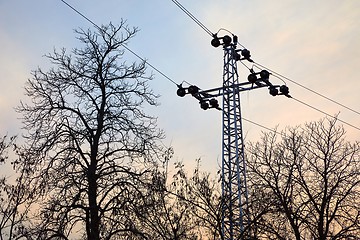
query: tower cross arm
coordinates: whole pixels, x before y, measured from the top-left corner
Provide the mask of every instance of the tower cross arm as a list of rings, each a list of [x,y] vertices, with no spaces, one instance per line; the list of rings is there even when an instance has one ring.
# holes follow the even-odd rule
[[[199,92],[195,94],[192,95],[199,100],[202,99],[212,98],[222,96],[227,93],[230,92],[238,92],[247,91],[260,88],[267,87],[268,85],[259,82],[255,84],[254,83],[246,82],[242,82],[244,83],[235,84],[230,86],[214,88],[205,90],[199,90]]]

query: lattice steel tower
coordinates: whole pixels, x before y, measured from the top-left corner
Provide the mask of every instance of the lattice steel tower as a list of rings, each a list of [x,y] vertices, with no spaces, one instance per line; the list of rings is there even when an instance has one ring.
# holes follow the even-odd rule
[[[189,94],[198,99],[202,109],[206,110],[212,108],[214,108],[222,111],[222,172],[221,176],[222,180],[222,236],[224,240],[243,239],[252,239],[251,222],[249,208],[249,199],[246,180],[246,162],[244,156],[244,148],[240,100],[240,92],[264,87],[268,87],[271,95],[284,95],[290,97],[288,87],[284,85],[280,86],[271,84],[269,80],[270,73],[264,69],[256,73],[252,68],[246,82],[239,83],[237,67],[237,61],[242,61],[244,60],[252,62],[250,58],[250,52],[246,49],[241,49],[237,50],[237,36],[226,36],[218,37],[215,33],[211,42],[212,46],[216,47],[223,46],[224,54],[223,81],[222,87],[206,90],[201,90],[196,86],[193,85],[186,88],[181,85],[178,86],[177,94],[182,97]],[[219,107],[219,103],[215,98],[223,95],[222,108]]]
[[[233,44],[224,47],[223,91],[223,98],[222,113],[223,117],[222,151],[222,194],[224,201],[222,207],[222,230],[225,239],[233,239],[234,236],[244,232],[244,228],[249,225],[248,196],[246,181],[246,166],[244,156],[244,147],[242,131],[242,125],[240,103],[240,92],[237,87],[239,83],[238,79],[237,62],[234,58],[236,52]]]

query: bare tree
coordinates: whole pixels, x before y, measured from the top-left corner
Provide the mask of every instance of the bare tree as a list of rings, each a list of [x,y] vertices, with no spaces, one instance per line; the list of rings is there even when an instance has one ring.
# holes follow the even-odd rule
[[[25,185],[25,171],[16,172],[14,168],[12,172],[7,166],[6,173],[0,177],[0,239],[7,239],[9,240],[18,238],[18,233],[21,232],[24,227],[29,221],[27,215],[30,209],[32,201],[26,201],[32,193],[30,189]],[[9,137],[5,136],[0,139],[0,155],[1,163],[5,164],[15,164],[18,160],[21,156],[15,143],[16,137]],[[9,163],[9,152],[11,152],[11,162]]]
[[[256,228],[259,238],[274,239],[357,239],[360,235],[360,166],[359,162],[360,152],[360,142],[350,143],[345,140],[345,131],[341,126],[337,126],[335,119],[325,119],[320,121],[306,124],[302,127],[291,128],[281,133],[282,139],[278,139],[278,134],[274,132],[265,133],[261,141],[250,145],[248,162],[250,187],[252,191],[251,201],[258,207],[258,212],[262,214],[257,220]]]
[[[201,159],[197,159],[197,164],[191,176],[185,173],[184,169],[181,169],[179,176],[180,181],[185,183],[186,194],[181,194],[177,196],[181,199],[186,199],[191,205],[194,210],[192,212],[192,217],[196,220],[196,224],[207,239],[223,239],[221,225],[223,200],[224,200],[221,194],[220,179],[220,170],[217,175],[213,176],[209,173],[202,171],[200,167]]]
[[[93,240],[102,239],[117,239],[122,236],[141,236],[141,232],[135,227],[134,210],[146,204],[146,191],[158,166],[162,150],[160,141],[163,136],[162,131],[157,128],[156,119],[144,112],[144,106],[156,106],[157,96],[149,89],[147,81],[152,79],[152,75],[146,75],[146,62],[128,64],[123,58],[124,51],[122,47],[137,33],[138,29],[127,27],[123,21],[117,26],[110,24],[94,32],[87,30],[76,30],[78,40],[83,44],[83,48],[74,48],[70,54],[64,49],[45,56],[51,61],[53,68],[47,71],[40,69],[34,71],[26,86],[26,94],[33,101],[28,104],[22,103],[18,110],[23,116],[24,129],[28,131],[25,137],[27,143],[22,153],[27,156],[22,162],[27,170],[28,186],[35,190],[34,195],[38,201],[39,209],[37,217],[38,221],[33,221],[32,227],[23,231],[23,236],[45,239],[66,239],[74,235]]]
[[[142,209],[142,212],[136,212],[142,225],[144,230],[148,234],[148,239],[177,240],[197,240],[198,238],[196,231],[197,226],[193,218],[192,212],[194,208],[186,201],[177,197],[175,188],[178,189],[185,189],[181,187],[175,187],[174,183],[179,181],[174,179],[174,180],[171,184],[167,184],[167,177],[166,172],[160,172],[154,177],[153,190],[151,195],[150,193],[148,201],[154,204],[145,209]]]
[[[0,176],[0,239],[10,238],[11,240],[12,230],[16,224],[15,218],[16,216],[13,202],[12,197],[13,199],[13,190],[14,188],[12,184],[8,183],[6,176]],[[11,137],[9,140],[7,136],[3,136],[0,140],[0,165],[4,165],[8,159],[8,152],[12,145],[15,138]]]
[[[151,222],[157,224],[153,227],[163,226],[164,231],[166,237],[158,238],[159,239],[187,239],[191,240],[204,239],[219,239],[221,236],[221,200],[219,182],[208,173],[201,171],[200,164],[200,159],[197,159],[197,164],[193,172],[189,174],[188,170],[182,162],[175,162],[175,173],[172,177],[166,175],[162,178],[165,186],[165,191],[161,191],[154,202],[160,202],[160,207],[153,212],[157,215],[150,219]],[[160,224],[156,220],[162,221]]]

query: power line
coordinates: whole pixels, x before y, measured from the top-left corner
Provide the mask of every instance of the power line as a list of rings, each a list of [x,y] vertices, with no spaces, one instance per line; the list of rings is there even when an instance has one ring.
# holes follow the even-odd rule
[[[102,29],[98,26],[98,25],[88,18],[83,14],[76,9],[68,3],[66,1],[62,0],[59,1],[61,1],[70,8],[82,17],[92,24],[97,28],[100,30]]]
[[[309,91],[321,97],[338,105],[342,107],[359,115],[360,115],[360,112],[353,109],[349,107],[324,95],[303,85],[297,82],[270,69],[256,62],[253,63],[273,73],[274,74],[278,75],[278,76],[287,80]]]
[[[144,62],[154,70],[171,82],[177,86],[178,86],[178,84],[170,78],[167,76],[157,68],[151,64],[139,55],[133,51],[128,47],[124,44],[122,44],[123,47],[138,58]],[[102,31],[102,29],[94,22],[79,11],[64,0],[59,0],[62,2],[78,14],[93,25],[95,27],[99,30]]]
[[[173,80],[153,65],[151,64],[139,55],[133,51],[128,47],[123,44],[122,46],[138,58],[143,61],[153,69],[167,79],[173,83],[178,86],[178,84]],[[59,0],[61,1],[75,12],[78,14],[93,25],[95,27],[99,30],[101,30],[101,28],[94,22],[83,14],[68,3],[64,0]],[[246,121],[250,123],[265,129],[271,131],[275,132],[275,133],[279,134],[281,133],[277,132],[270,128],[263,125],[257,123],[248,119],[242,118]],[[185,82],[190,85],[192,85],[191,84],[185,81],[183,82]]]
[[[336,120],[345,124],[358,130],[360,130],[360,128],[349,123],[345,121],[333,116],[329,114],[324,111],[320,110],[320,109],[315,107],[300,100],[293,97],[291,98],[298,102],[317,111],[329,117],[336,119]]]
[[[345,105],[326,96],[301,84],[297,83],[297,82],[278,73],[268,68],[261,64],[254,61],[254,65],[255,64],[267,70],[272,72],[274,74],[278,75],[278,76],[287,80],[311,92],[325,99],[342,107],[359,115],[360,115],[360,112],[353,109]],[[184,7],[176,0],[171,0],[183,11],[197,24],[205,31],[211,36],[215,35],[202,23],[189,11]],[[221,28],[217,33],[221,30],[223,30],[228,32],[233,35],[229,30]],[[245,48],[242,44],[238,43],[241,47]],[[245,64],[241,62],[245,67],[249,69]]]
[[[285,135],[281,132],[279,132],[273,129],[260,124],[250,120],[243,117],[242,116],[242,120],[243,120],[259,127],[266,129],[266,130],[274,132],[274,133],[282,136],[287,136]]]
[[[283,78],[307,90],[325,99],[342,107],[350,111],[359,115],[360,115],[360,112],[353,109],[345,105],[326,96],[301,84],[274,71],[268,68],[261,64],[254,61],[254,65],[255,64],[271,72],[279,77],[279,79]],[[202,23],[192,14],[176,0],[172,0],[175,4],[191,18],[197,24],[212,37],[215,35]],[[232,34],[229,30],[221,28],[217,33],[221,30],[224,30]],[[303,102],[306,105],[311,108],[316,109],[310,105]],[[319,111],[324,113],[325,115],[330,116],[332,115],[330,115],[318,109]],[[241,62],[245,67],[249,69],[249,67],[242,62]],[[245,48],[242,44],[238,43],[241,47]],[[344,123],[351,126],[354,126],[345,122]],[[341,122],[343,122],[342,119]]]
[[[180,3],[176,0],[172,0],[172,2],[176,5],[187,15],[199,26],[208,34],[209,34],[212,38],[213,34],[204,24],[202,24],[200,20],[199,20],[189,11]]]
[[[327,99],[337,104],[358,114],[360,114],[360,113],[337,102],[318,93],[282,75],[277,73],[266,67],[258,63],[254,62],[256,64],[261,67],[266,69],[277,75],[286,79],[314,93],[326,98]],[[134,55],[138,58],[143,61],[154,70],[171,82],[177,86],[180,86],[176,82],[166,75],[161,71],[153,65],[151,64],[139,55],[133,51],[128,47],[126,45],[122,44],[123,47]],[[101,30],[101,28],[94,22],[79,11],[64,0],[59,0],[62,2],[90,23],[99,30]],[[323,111],[304,102],[294,98],[293,99],[313,109],[322,113],[327,116],[334,118],[333,116]],[[259,124],[247,119],[243,119],[246,121],[263,128],[272,131],[275,131],[271,129],[260,124]],[[337,118],[339,121],[358,130],[360,130],[360,128],[357,127],[340,119]],[[175,0],[171,0],[176,4],[179,4],[183,9],[182,5]],[[206,31],[211,33],[210,34],[212,37],[212,33],[205,27],[205,28],[201,27]],[[194,16],[194,19],[192,18],[195,22],[198,21]],[[184,7],[183,11],[187,11]],[[201,26],[205,26],[201,23],[200,22]],[[193,16],[190,12],[188,13],[192,16]]]
[[[133,51],[123,44],[122,46],[130,52],[141,60],[143,61],[149,66],[164,77],[171,82],[177,86],[179,85],[175,82],[175,81],[170,78],[157,68],[153,65],[151,64],[140,56]]]
[[[300,84],[299,84],[292,80],[282,75],[277,73],[266,67],[258,63],[255,62],[253,63],[259,66],[255,66],[261,70],[263,70],[261,68],[265,69],[271,72],[272,72],[273,75],[281,80],[285,83],[283,79],[283,78],[288,80],[312,92],[329,100],[339,105],[356,113],[359,114],[358,112],[343,105],[331,99],[320,94],[315,91],[308,88]],[[291,98],[300,103],[327,116],[335,119],[345,124],[358,130],[360,130],[360,128],[356,126],[338,118],[333,116],[330,114],[320,109],[315,107],[296,98],[292,97]],[[249,67],[243,63],[244,66],[249,69]],[[270,130],[272,129],[267,129]]]

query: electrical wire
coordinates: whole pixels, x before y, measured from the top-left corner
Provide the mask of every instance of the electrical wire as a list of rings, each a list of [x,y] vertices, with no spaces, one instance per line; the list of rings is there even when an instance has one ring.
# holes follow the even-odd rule
[[[285,79],[309,91],[330,101],[336,104],[353,112],[360,115],[358,111],[352,109],[342,104],[323,95],[317,92],[290,79],[260,64],[254,61],[255,67],[259,68],[260,69],[265,69],[269,71],[277,78],[281,80],[285,83],[286,82],[282,79]],[[300,103],[327,116],[331,118],[333,118],[342,123],[351,127],[355,129],[360,130],[360,128],[343,120],[333,116],[330,114],[305,102],[293,97],[291,97],[291,98]]]
[[[243,120],[259,127],[266,129],[266,130],[274,132],[274,133],[282,136],[287,136],[285,135],[281,132],[279,132],[275,130],[260,124],[250,120],[243,117],[242,116],[242,120]]]
[[[280,77],[276,74],[271,73],[272,75],[273,76],[277,78],[283,82],[284,84],[285,86],[286,84],[286,83],[283,78]],[[264,69],[265,68],[262,68],[254,64],[253,67],[255,67],[260,70],[260,71]],[[268,71],[273,72],[271,70]]]
[[[98,25],[88,18],[83,14],[68,3],[64,0],[59,0],[62,2],[78,14],[89,22],[93,25],[99,30],[101,30],[101,29]]]
[[[333,118],[342,123],[354,128],[358,130],[360,130],[360,127],[358,127],[347,122],[338,118],[339,117],[335,117],[329,114],[324,111],[320,110],[320,109],[315,107],[300,100],[296,98],[292,97],[291,98],[300,103],[317,111],[329,117]]]
[[[268,68],[261,64],[254,61],[254,65],[255,64],[273,73],[274,76],[278,78],[284,82],[283,78],[307,90],[325,99],[342,107],[359,115],[360,115],[360,112],[353,109],[349,107],[324,95],[305,86],[296,82],[296,81],[290,79]],[[191,18],[197,24],[212,37],[215,35],[202,23],[192,14],[176,0],[172,0],[175,4]],[[226,29],[222,28],[220,28],[217,32],[216,34],[220,32],[222,30],[234,35],[232,32]],[[246,48],[242,44],[238,42],[238,43],[241,47]],[[244,66],[250,70],[248,66],[241,62]],[[310,108],[310,106],[308,103],[307,106],[308,104]]]
[[[234,34],[230,31],[229,30],[224,28],[220,28],[216,33],[216,36],[220,31],[224,31],[229,33],[234,36],[236,35]],[[237,42],[237,45],[241,46],[244,50],[245,49],[247,48],[239,42]]]
[[[255,62],[253,63],[259,66],[254,66],[257,68],[261,70],[262,70],[260,67],[269,71],[277,78],[284,82],[286,84],[284,80],[282,79],[284,78],[290,81],[295,83],[300,86],[320,96],[324,97],[329,100],[336,103],[341,106],[345,107],[347,109],[351,110],[356,113],[358,113],[354,110],[350,109],[347,107],[341,104],[314,91],[306,87],[301,85],[290,79],[285,77],[286,76],[281,75],[262,65]],[[360,128],[343,120],[342,120],[337,117],[335,117],[328,113],[320,109],[315,107],[296,98],[292,97],[289,97],[300,103],[327,116],[331,118],[333,118],[342,123],[358,130],[360,130]],[[249,69],[247,65],[243,64],[243,65]],[[270,130],[272,129],[267,129]]]
[[[216,33],[217,35],[220,31],[224,31],[227,32],[232,35],[234,35],[232,32],[224,28],[220,28]]]
[[[254,67],[265,69],[269,71],[276,77],[282,81],[286,85],[285,81],[282,79],[285,79],[309,91],[319,96],[348,110],[359,115],[360,115],[360,112],[353,109],[345,105],[326,96],[301,84],[276,72],[257,62],[253,61],[254,65],[258,65]],[[216,32],[218,33],[222,30],[234,35],[232,32],[226,29],[222,28],[221,28]],[[246,49],[246,47],[239,42],[237,44],[243,48]],[[245,64],[241,61],[241,64],[245,66],[246,68],[250,70],[250,68]]]
[[[214,34],[203,24],[202,24],[200,20],[199,20],[189,11],[180,3],[176,0],[172,0],[172,2],[176,5],[188,16],[199,26],[208,34],[212,37]]]
[[[301,84],[297,83],[297,82],[270,69],[259,63],[255,62],[253,63],[271,72],[275,75],[277,75],[277,76],[285,79],[315,94],[342,107],[359,115],[360,115],[360,112],[353,109],[349,107],[324,95],[305,86]]]
[[[254,62],[256,64],[261,67],[266,69],[267,70],[296,84],[329,100],[356,113],[360,114],[360,113],[345,106],[337,102],[318,93],[290,79],[285,77],[258,63]],[[157,68],[144,59],[139,55],[133,51],[128,47],[126,45],[122,44],[123,47],[134,55],[138,58],[143,61],[154,70],[160,74],[168,80],[177,86],[179,86],[175,81],[170,78]],[[102,30],[97,24],[83,14],[68,3],[64,0],[59,0],[62,2],[82,17],[89,22],[100,31]],[[183,9],[182,5],[175,0],[172,0],[175,4],[179,6],[185,13],[188,12],[190,17],[200,26],[203,26],[203,24],[199,22],[200,23],[196,22],[199,21],[189,12],[184,8]],[[304,102],[292,97],[294,100],[305,105],[326,115],[327,116],[334,118],[334,117],[327,113],[323,111]],[[272,129],[264,126],[247,119],[243,119],[246,121],[263,128],[271,131],[275,131]],[[360,128],[353,125],[342,120],[337,118],[338,121],[341,122],[358,130],[360,130]],[[212,37],[212,33],[204,26],[204,30],[208,32]],[[246,65],[245,66],[248,68]]]
[[[143,61],[153,69],[164,77],[168,80],[175,84],[176,86],[180,86],[177,83],[170,78],[157,68],[151,64],[147,61],[146,61],[139,55],[133,51],[128,47],[123,44],[122,46],[127,50],[138,58]],[[82,17],[89,22],[95,27],[99,30],[101,30],[101,28],[95,23],[94,22],[79,11],[69,4],[64,0],[59,0],[61,1],[70,8]],[[277,132],[270,128],[266,127],[262,125],[247,119],[243,118],[244,120],[250,123],[265,129],[269,131],[273,131],[278,134],[282,134],[278,132]],[[190,85],[192,85],[186,81],[182,81],[184,82]],[[208,32],[212,33],[209,31],[208,31]]]
[[[123,47],[138,58],[153,69],[154,70],[171,82],[177,86],[179,85],[157,68],[151,64],[139,55],[133,51],[128,47],[124,44],[122,44]],[[68,3],[64,0],[59,0],[62,2],[78,14],[93,25],[96,28],[100,31],[102,31],[102,29],[94,22],[83,14]]]
[[[286,82],[283,80],[285,79],[290,82],[294,83],[294,84],[303,88],[327,100],[350,111],[356,114],[360,115],[360,112],[349,107],[320,93],[305,86],[281,74],[274,71],[259,63],[255,61],[253,61],[254,66],[261,70],[264,69],[265,69],[272,73],[273,76],[281,80],[286,86]],[[250,70],[250,68],[245,64],[241,61],[241,64],[245,66],[246,68]],[[308,104],[304,103],[306,105],[310,107],[310,108],[317,109]],[[238,45],[239,45],[246,49],[242,44],[238,43]],[[221,29],[218,31],[223,30],[225,30],[229,32],[231,32],[225,29]],[[328,114],[326,114],[324,115],[330,116],[332,116]],[[347,125],[352,126],[351,124],[347,124],[346,122]]]
[[[123,44],[122,46],[138,58],[143,61],[154,70],[164,77],[171,82],[177,86],[179,85],[176,82],[166,75],[161,71],[153,65],[151,64],[140,56],[133,51],[125,45]]]

